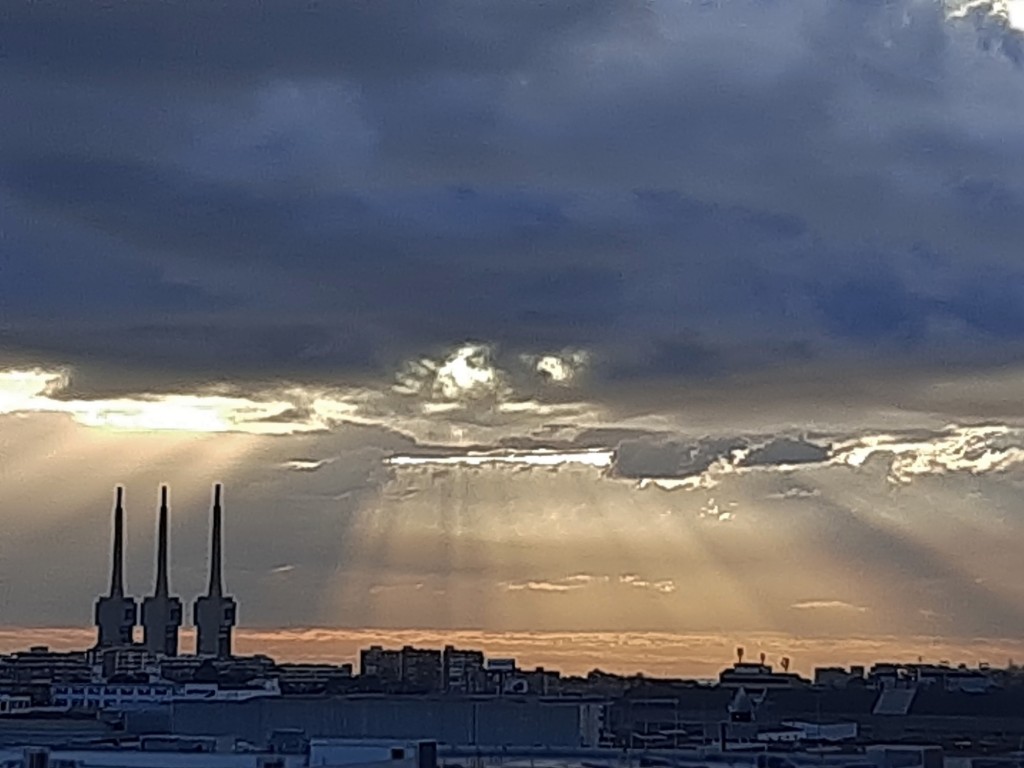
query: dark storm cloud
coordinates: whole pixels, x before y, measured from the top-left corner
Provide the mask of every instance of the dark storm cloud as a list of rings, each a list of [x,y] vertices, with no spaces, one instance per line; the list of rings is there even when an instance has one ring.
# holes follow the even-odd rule
[[[642,478],[653,477],[672,478],[699,475],[723,457],[729,457],[732,451],[740,449],[745,444],[739,439],[722,439],[709,438],[693,442],[677,440],[630,440],[621,442],[616,450],[614,465],[615,476]]]
[[[594,376],[630,386],[645,378],[706,378],[813,361],[824,366],[871,348],[880,360],[1018,360],[1024,274],[1016,257],[1024,220],[1024,147],[1016,123],[1024,98],[1024,77],[1014,63],[1021,35],[977,11],[951,22],[938,4],[829,2],[820,5],[584,2],[569,3],[349,4],[331,8],[290,4],[11,3],[0,27],[0,108],[17,118],[0,126],[0,187],[5,200],[0,245],[0,346],[21,356],[136,367],[159,375],[314,376],[393,369],[403,359],[470,338],[500,343],[512,354],[581,347],[594,352]]]
[[[708,437],[692,440],[676,437],[651,435],[621,441],[616,448],[612,472],[614,476],[628,478],[689,478],[699,476],[717,464],[753,468],[821,464],[829,459],[831,452],[829,444],[812,442],[805,439],[782,436],[770,437]]]
[[[831,453],[828,446],[812,443],[802,439],[784,438],[779,438],[755,447],[748,453],[742,462],[743,466],[760,466],[809,464],[823,462],[828,458]]]
[[[100,76],[121,80],[158,75],[201,80],[275,76],[317,76],[351,72],[384,79],[403,73],[437,69],[501,71],[525,60],[577,24],[591,23],[621,3],[579,0],[556,5],[531,1],[515,10],[496,2],[469,5],[444,1],[425,6],[396,2],[358,3],[338,6],[302,5],[276,0],[255,5],[235,0],[217,3],[187,2],[169,6],[155,0],[126,5],[91,2],[14,2],[5,7],[4,51],[13,69],[83,77]]]

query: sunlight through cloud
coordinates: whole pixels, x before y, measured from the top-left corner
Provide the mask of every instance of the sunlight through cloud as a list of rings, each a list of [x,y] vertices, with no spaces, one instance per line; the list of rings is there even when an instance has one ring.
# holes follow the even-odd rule
[[[980,12],[999,18],[1015,29],[1024,31],[1024,0],[955,0],[951,3],[947,3],[952,18],[964,18],[970,14]]]
[[[554,384],[568,386],[574,383],[583,374],[590,362],[590,356],[585,350],[567,350],[557,354],[548,354],[536,356],[526,355],[522,356],[523,362],[532,367],[535,372]]]
[[[297,431],[293,425],[276,424],[268,420],[285,412],[292,407],[290,403],[279,401],[262,402],[243,398],[217,395],[189,395],[171,394],[89,400],[79,399],[60,399],[56,396],[69,384],[69,375],[63,371],[25,370],[0,371],[0,413],[50,412],[67,414],[79,423],[86,426],[125,431],[165,431],[208,432],[246,431],[259,434],[279,434]]]
[[[860,613],[868,612],[868,608],[852,604],[845,601],[837,600],[808,600],[792,604],[790,607],[797,610],[829,610],[850,611]]]
[[[1001,471],[1024,461],[1024,434],[1019,430],[1000,425],[971,427],[951,427],[942,433],[916,439],[884,434],[864,436],[835,444],[833,462],[859,468],[875,454],[891,455],[890,481],[906,484],[919,475],[965,472],[975,475]]]
[[[142,392],[114,397],[70,397],[71,371],[64,368],[0,369],[0,413],[59,412],[86,426],[124,431],[242,432],[259,435],[283,435],[327,431],[344,424],[382,427],[406,433],[416,439],[427,436],[434,442],[461,444],[484,442],[548,418],[570,418],[577,421],[592,418],[595,406],[580,402],[544,402],[533,392],[516,392],[509,383],[511,375],[494,364],[492,348],[481,344],[463,344],[438,361],[422,358],[408,363],[398,372],[394,386],[322,386],[292,383],[251,387],[197,386],[193,392]],[[576,366],[585,358],[581,353],[570,354],[558,365],[554,356],[535,374],[568,385]]]
[[[471,452],[453,455],[399,455],[386,458],[386,463],[393,466],[455,466],[516,465],[546,467],[555,467],[568,464],[583,465],[602,469],[611,466],[614,451],[600,449],[569,452],[541,449],[529,451],[507,451]]]

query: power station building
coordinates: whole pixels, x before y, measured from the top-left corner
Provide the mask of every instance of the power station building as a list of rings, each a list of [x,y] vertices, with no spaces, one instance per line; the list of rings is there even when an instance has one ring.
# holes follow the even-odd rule
[[[193,608],[193,618],[197,633],[197,655],[228,659],[232,654],[232,634],[237,618],[237,605],[235,599],[226,594],[223,585],[221,484],[214,487],[208,593],[196,599]],[[179,651],[179,634],[183,619],[182,600],[171,594],[168,563],[169,533],[169,502],[167,485],[161,488],[157,528],[156,576],[153,594],[141,601],[142,648],[149,653],[166,657],[177,656]],[[94,614],[97,631],[96,649],[135,647],[134,633],[140,619],[139,602],[124,593],[124,489],[118,486],[116,493],[110,591],[96,601]]]
[[[236,601],[224,593],[222,582],[222,524],[221,487],[218,483],[215,487],[212,515],[211,552],[209,583],[207,594],[195,600],[193,620],[197,630],[197,654],[222,658],[231,656],[232,648],[232,630],[236,623]]]
[[[143,644],[148,652],[170,656],[177,656],[179,630],[182,623],[182,605],[180,599],[170,595],[168,568],[168,488],[164,485],[161,489],[161,503],[158,520],[156,580],[154,594],[143,601],[142,608]]]
[[[138,618],[138,608],[135,600],[125,595],[123,571],[124,556],[123,551],[124,518],[123,499],[123,488],[117,487],[114,514],[114,538],[112,555],[111,582],[108,595],[99,598],[95,605],[95,621],[98,632],[97,647],[114,647],[132,644],[134,628]]]

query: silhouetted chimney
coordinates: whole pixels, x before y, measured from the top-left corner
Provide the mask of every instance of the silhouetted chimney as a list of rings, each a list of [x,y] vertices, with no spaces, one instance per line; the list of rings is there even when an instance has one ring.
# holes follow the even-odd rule
[[[168,558],[168,489],[165,484],[161,489],[161,503],[159,511],[158,524],[157,567],[156,574],[155,595],[159,597],[165,597],[169,595]]]
[[[222,576],[222,525],[221,484],[216,484],[214,490],[214,500],[212,514],[211,549],[208,594],[197,599],[194,605],[193,617],[197,630],[197,654],[222,658],[230,657],[232,652],[232,630],[236,623],[236,602],[232,597],[224,595]]]
[[[123,540],[124,532],[123,487],[117,486],[116,491],[116,498],[114,514],[114,536],[112,552],[111,581],[109,597],[124,597],[123,566]]]
[[[179,629],[182,622],[182,607],[180,599],[170,596],[168,566],[168,522],[169,512],[167,485],[161,487],[161,500],[158,521],[156,577],[154,595],[145,599],[142,605],[142,619],[145,647],[153,653],[173,656],[177,655]]]
[[[116,499],[114,513],[114,532],[112,554],[110,591],[107,596],[99,598],[95,604],[94,618],[97,631],[97,647],[113,647],[130,645],[133,640],[134,627],[138,617],[138,608],[134,599],[125,596],[123,571],[124,549],[124,525],[123,488],[119,486],[116,490]]]
[[[223,595],[222,564],[222,518],[221,495],[221,484],[216,484],[214,488],[214,500],[212,514],[211,553],[208,595],[219,597]]]

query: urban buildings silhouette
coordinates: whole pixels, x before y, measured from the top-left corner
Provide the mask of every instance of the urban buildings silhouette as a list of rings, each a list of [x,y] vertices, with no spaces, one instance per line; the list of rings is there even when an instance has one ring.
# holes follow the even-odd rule
[[[311,761],[293,767],[314,765],[323,739],[392,740],[438,739],[447,749],[557,756],[578,748],[605,759],[627,752],[661,752],[686,758],[679,765],[704,765],[703,756],[782,755],[820,765],[823,752],[843,759],[828,768],[931,768],[940,755],[979,752],[1015,755],[1024,734],[1024,670],[917,663],[818,668],[811,679],[791,671],[787,656],[776,671],[764,654],[749,662],[740,647],[735,662],[713,681],[593,672],[583,676],[564,675],[555,669],[521,667],[514,658],[492,658],[480,649],[369,646],[361,651],[358,664],[280,662],[264,654],[234,656],[232,643],[238,604],[225,590],[222,487],[213,490],[207,590],[192,603],[197,642],[196,654],[181,654],[182,600],[172,593],[169,562],[170,487],[159,488],[154,591],[140,602],[124,589],[125,491],[116,489],[109,591],[95,603],[96,644],[87,651],[53,651],[43,646],[0,656],[0,740],[38,745],[42,732],[60,763],[125,768],[147,750],[158,754],[146,768],[165,768],[167,751],[196,752],[208,761],[227,737],[245,747],[230,755],[281,755],[286,747]],[[892,759],[877,759],[884,744],[908,739],[919,743],[900,746]],[[68,745],[91,744],[92,752],[71,751]],[[753,760],[736,768],[766,768]],[[110,755],[114,752],[133,755],[129,762]]]

